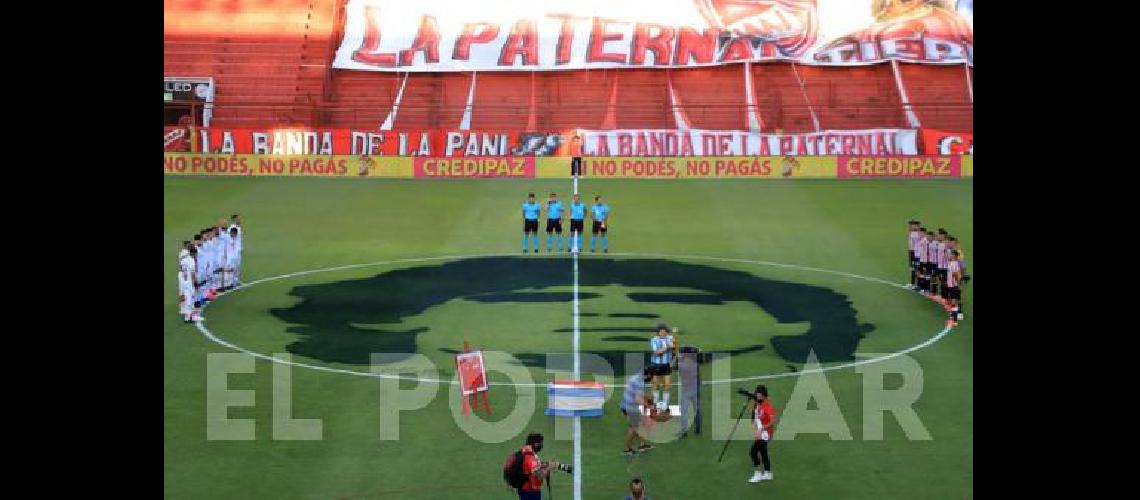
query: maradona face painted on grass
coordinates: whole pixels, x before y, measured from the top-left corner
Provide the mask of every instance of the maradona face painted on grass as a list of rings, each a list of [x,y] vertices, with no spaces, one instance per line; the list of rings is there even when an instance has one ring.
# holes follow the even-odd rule
[[[454,301],[486,305],[507,305],[499,311],[517,317],[513,325],[522,337],[553,337],[562,344],[568,327],[546,328],[547,324],[530,320],[526,309],[537,305],[566,304],[572,300],[570,292],[564,289],[571,281],[565,260],[501,257],[484,257],[389,271],[372,277],[296,287],[289,292],[301,300],[292,307],[272,310],[274,315],[291,325],[288,330],[301,338],[287,346],[289,353],[329,363],[368,365],[370,353],[421,353],[425,337],[452,334],[444,331],[452,325],[428,325],[414,320],[430,308],[446,307]],[[746,304],[754,304],[756,319],[755,332],[745,332],[746,344],[719,350],[732,354],[743,354],[768,349],[787,363],[803,364],[812,350],[822,363],[854,360],[859,340],[874,327],[857,321],[857,312],[845,295],[821,286],[768,279],[739,271],[662,259],[603,259],[584,260],[580,280],[584,312],[605,318],[592,321],[613,326],[583,326],[583,335],[610,334],[598,338],[613,349],[583,349],[604,358],[622,374],[629,372],[624,354],[645,349],[630,342],[649,342],[653,321],[609,316],[628,314],[652,316],[674,306],[707,308],[708,315],[716,315],[719,306]],[[546,353],[490,343],[508,340],[498,335],[491,339],[476,338],[479,324],[468,324],[461,327],[476,345],[514,353],[527,367],[546,367]],[[800,335],[781,335],[764,329],[764,316],[778,325],[801,324],[805,330]],[[714,342],[711,337],[728,332],[707,332],[704,342]],[[634,307],[637,313],[608,309]]]

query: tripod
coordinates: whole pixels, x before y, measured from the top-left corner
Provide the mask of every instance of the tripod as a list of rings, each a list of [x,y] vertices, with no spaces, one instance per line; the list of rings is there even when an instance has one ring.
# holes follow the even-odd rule
[[[731,443],[731,439],[735,431],[739,424],[741,418],[751,402],[751,400],[746,400],[744,405],[741,410],[736,420],[733,428],[728,437],[717,461],[717,464],[721,462],[729,444]]]

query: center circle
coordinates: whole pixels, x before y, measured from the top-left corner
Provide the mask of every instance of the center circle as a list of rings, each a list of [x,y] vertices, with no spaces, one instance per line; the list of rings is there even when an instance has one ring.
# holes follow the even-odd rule
[[[881,279],[840,271],[790,264],[747,259],[701,256],[631,253],[613,253],[611,257],[635,259],[625,260],[600,260],[582,259],[583,270],[594,269],[599,273],[593,280],[596,284],[615,283],[627,286],[667,286],[674,280],[668,279],[654,281],[648,277],[673,261],[700,261],[766,266],[841,276],[906,290],[905,286]],[[540,265],[548,273],[563,269],[567,276],[571,271],[571,261],[565,258],[543,259],[519,258],[513,254],[482,254],[398,259],[297,272],[256,280],[229,292],[223,297],[260,284],[305,275],[379,266],[452,261],[440,265],[454,267],[472,263],[495,265]],[[282,359],[256,352],[219,338],[201,322],[196,326],[207,339],[236,351],[273,362],[322,371],[358,376],[409,380],[421,382],[456,384],[454,379],[427,378],[338,368]],[[731,383],[787,377],[808,373],[829,371],[878,362],[919,350],[936,342],[949,333],[948,326],[923,342],[892,353],[873,358],[827,365],[814,370],[762,374],[738,378],[704,381],[705,384]],[[517,291],[523,288],[530,299],[543,300],[541,294],[555,294],[550,302],[567,302],[555,292],[546,292],[544,287],[567,283],[558,278],[544,282],[523,276],[506,288]],[[793,339],[781,339],[786,341],[774,347],[785,356],[803,356],[802,347]],[[727,281],[746,273],[714,267],[700,266],[717,275],[705,279]],[[454,298],[471,298],[482,295],[478,300],[487,300],[486,295],[496,295],[496,290],[482,290],[468,286],[463,289],[480,293],[457,293]],[[727,295],[747,295],[748,284],[755,287],[755,283],[726,284],[731,290]],[[823,292],[808,290],[812,299],[818,301],[833,301],[837,300]],[[521,384],[492,382],[491,385],[544,387],[545,383]],[[792,285],[807,289],[820,287],[784,282],[779,282],[783,286]],[[684,271],[696,266],[675,262],[678,269]],[[641,294],[646,301],[659,300],[650,294]],[[397,269],[379,276],[393,273],[407,273],[408,269]],[[507,300],[519,300],[519,294],[512,292]],[[424,279],[424,276],[412,275],[404,279]],[[639,285],[632,285],[622,280],[638,280]],[[709,288],[697,281],[695,288]],[[787,304],[777,304],[776,309],[787,308]],[[696,300],[707,300],[698,294]],[[567,307],[566,318],[572,314]],[[755,277],[755,282],[767,279]],[[606,384],[618,388],[620,384]],[[770,306],[766,304],[761,306],[767,310]],[[681,295],[692,298],[692,294]]]

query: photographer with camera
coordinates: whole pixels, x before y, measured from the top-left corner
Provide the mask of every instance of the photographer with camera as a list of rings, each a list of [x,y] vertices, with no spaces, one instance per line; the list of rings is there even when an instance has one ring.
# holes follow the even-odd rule
[[[532,433],[527,436],[526,444],[518,451],[512,454],[504,465],[503,476],[509,487],[517,491],[520,500],[541,500],[541,490],[544,478],[546,479],[549,491],[549,472],[556,469],[569,473],[574,473],[571,466],[554,461],[545,462],[540,459],[537,453],[542,450],[544,439],[543,435],[539,433]]]

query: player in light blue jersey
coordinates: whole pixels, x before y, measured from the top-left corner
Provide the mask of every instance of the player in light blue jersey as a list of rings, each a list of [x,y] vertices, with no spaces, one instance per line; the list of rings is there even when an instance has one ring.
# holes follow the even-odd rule
[[[656,335],[650,339],[650,367],[653,372],[654,400],[660,410],[668,412],[670,395],[670,377],[672,369],[672,364],[676,351],[673,336],[669,334],[669,327],[663,323],[657,325]]]
[[[522,241],[523,253],[528,253],[528,236],[533,235],[534,253],[538,252],[539,245],[537,233],[538,231],[538,220],[541,210],[541,206],[536,202],[534,192],[528,195],[527,201],[522,204],[522,209],[524,220],[524,235]]]
[[[558,250],[561,251],[563,245],[562,226],[561,222],[563,209],[563,203],[557,199],[557,195],[552,192],[547,203],[547,220],[546,231],[548,235],[547,242],[548,253],[552,251],[553,233],[557,231],[558,237]]]
[[[608,240],[607,229],[610,212],[610,207],[601,201],[601,195],[595,195],[595,202],[591,207],[593,222],[592,228],[591,249],[592,254],[596,251],[597,233],[602,232],[602,245],[604,253],[608,253]]]
[[[580,196],[574,193],[573,200],[570,204],[570,242],[568,246],[570,251],[577,254],[581,249],[581,236],[584,226],[584,220],[586,212],[586,205],[580,201]]]

